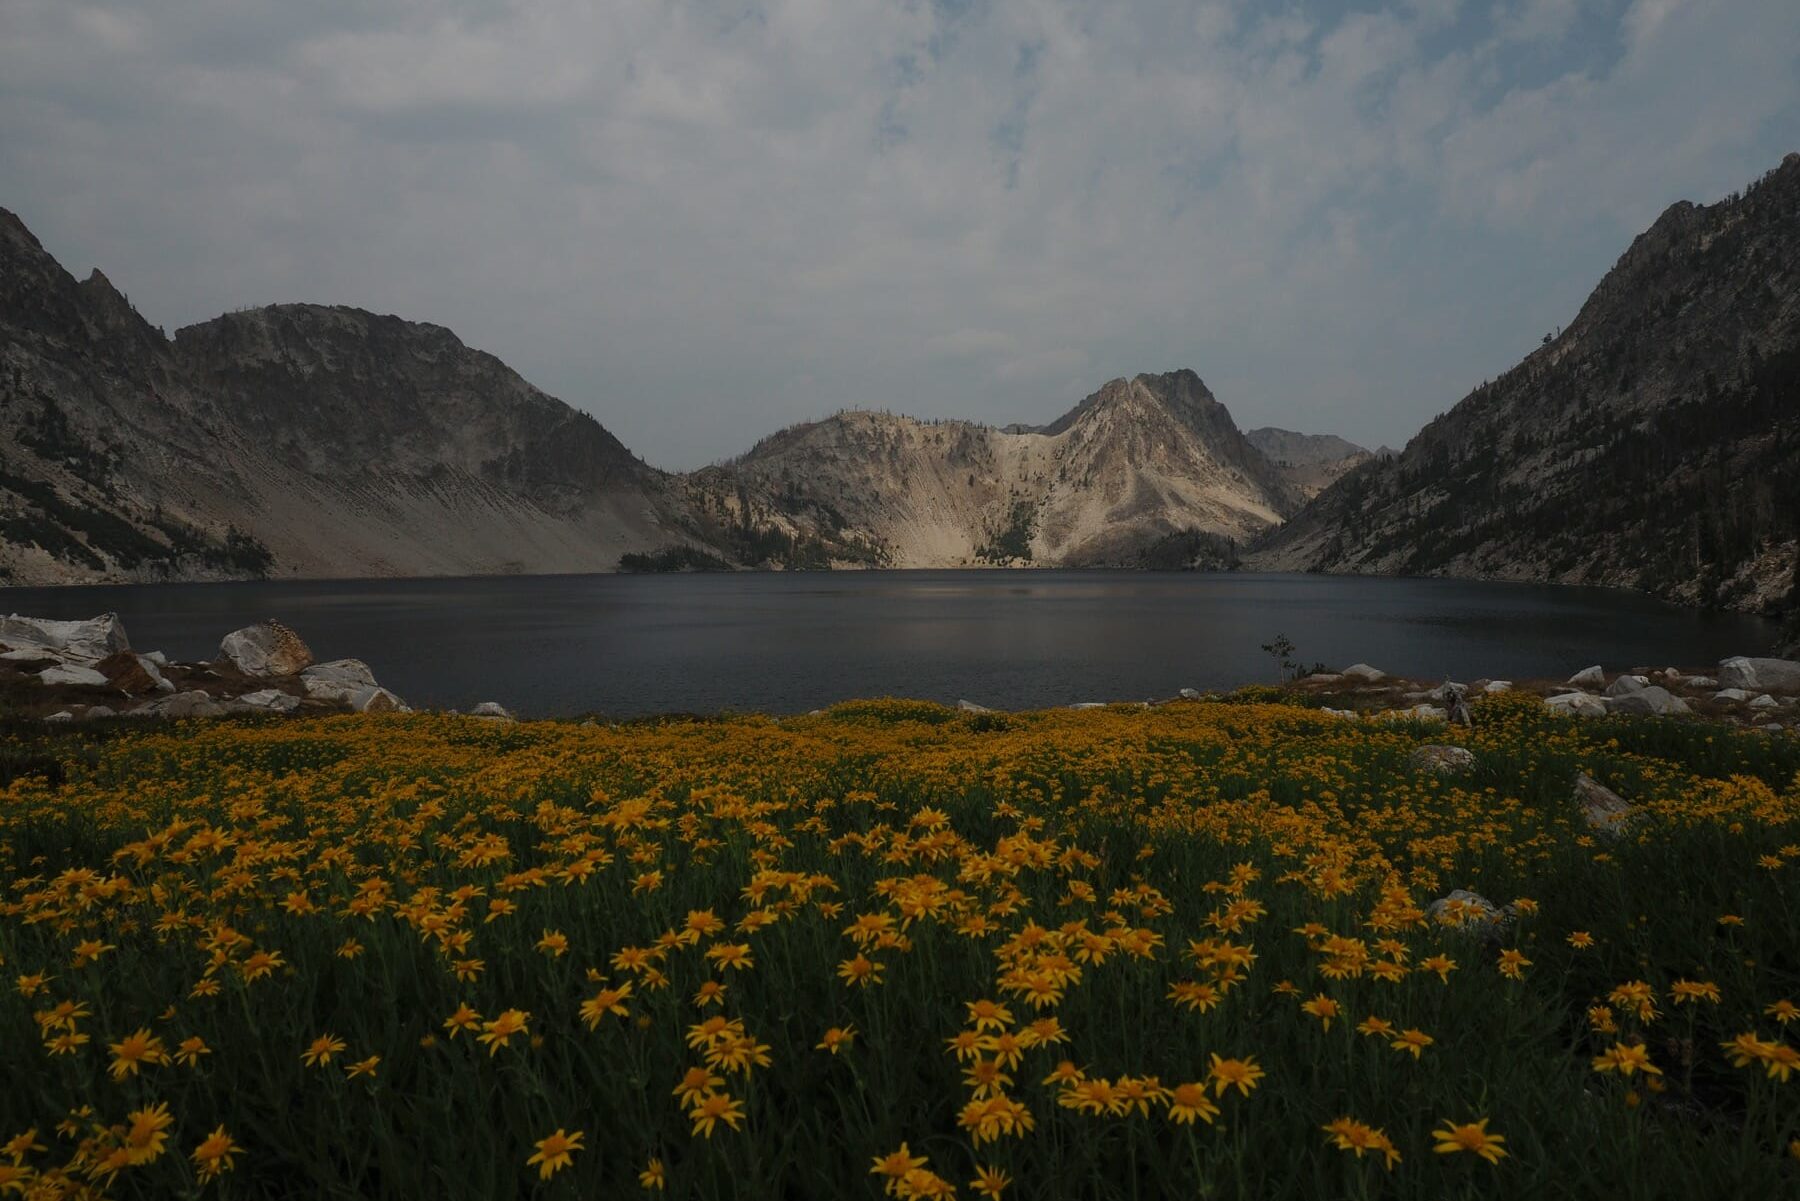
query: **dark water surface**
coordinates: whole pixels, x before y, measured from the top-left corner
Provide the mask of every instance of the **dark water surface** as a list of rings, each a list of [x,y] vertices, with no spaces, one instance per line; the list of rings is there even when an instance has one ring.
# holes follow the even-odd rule
[[[1223,688],[1272,679],[1271,662],[1258,646],[1285,633],[1302,661],[1340,667],[1359,661],[1417,678],[1562,677],[1596,661],[1614,667],[1712,664],[1728,654],[1764,654],[1777,633],[1773,623],[1742,615],[1706,615],[1613,590],[1436,580],[1285,575],[997,570],[632,576],[614,575],[0,589],[0,611],[66,619],[118,611],[137,650],[162,649],[178,661],[212,658],[223,633],[274,616],[297,628],[320,659],[355,657],[367,660],[380,680],[415,705],[462,707],[490,698],[527,714],[706,712],[727,709],[799,712],[847,698],[895,695],[1008,708],[1166,696],[1183,687]]]

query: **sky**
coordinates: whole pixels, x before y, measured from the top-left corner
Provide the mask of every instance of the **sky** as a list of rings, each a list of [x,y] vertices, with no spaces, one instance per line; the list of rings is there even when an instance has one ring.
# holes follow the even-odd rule
[[[1395,445],[1562,326],[1634,236],[1674,200],[1715,201],[1800,150],[1800,3],[1790,0],[1429,0],[1397,4],[1060,0],[587,0],[3,0],[0,4],[0,197],[78,277],[99,265],[150,321],[172,330],[237,307],[295,301],[348,304],[443,325],[600,421],[653,465],[682,470],[733,455],[779,427],[853,406],[992,422],[1048,422],[1112,377],[1193,367],[1244,428],[1267,424]]]

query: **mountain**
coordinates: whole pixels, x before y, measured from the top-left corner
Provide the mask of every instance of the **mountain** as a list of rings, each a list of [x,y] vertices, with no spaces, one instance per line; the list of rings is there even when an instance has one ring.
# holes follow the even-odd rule
[[[1229,558],[1232,548],[1279,523],[1303,499],[1237,429],[1229,414],[1191,370],[1111,381],[1048,426],[999,429],[960,421],[929,422],[885,413],[852,411],[782,430],[730,463],[695,473],[685,481],[689,501],[713,542],[728,542],[733,529],[777,530],[811,562],[917,567],[1023,564],[1067,566],[1186,565],[1197,559]]]
[[[291,304],[238,312],[180,330],[172,341],[145,322],[100,271],[79,283],[59,266],[15,216],[0,209],[0,576],[16,582],[239,577],[247,575],[348,576],[609,570],[626,553],[684,540],[686,515],[667,477],[640,462],[594,420],[532,387],[494,357],[464,346],[449,330],[347,308]]]
[[[1261,568],[1475,577],[1628,586],[1687,603],[1775,613],[1800,599],[1800,157],[1793,155],[1743,192],[1711,205],[1674,204],[1637,238],[1595,289],[1567,329],[1425,427],[1396,457],[1363,464],[1323,492],[1250,557]]]
[[[1386,451],[1373,452],[1335,435],[1312,435],[1271,427],[1263,427],[1246,432],[1245,438],[1278,468],[1289,485],[1309,500],[1353,468]]]

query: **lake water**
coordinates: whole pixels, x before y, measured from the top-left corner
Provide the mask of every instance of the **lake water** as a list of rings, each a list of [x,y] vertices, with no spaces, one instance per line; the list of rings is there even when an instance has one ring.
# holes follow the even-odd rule
[[[1765,654],[1777,634],[1773,623],[1742,615],[1705,615],[1614,590],[1436,580],[1287,575],[992,570],[569,576],[0,589],[0,611],[66,619],[118,611],[136,650],[163,650],[177,660],[211,659],[226,631],[269,616],[298,629],[320,659],[361,657],[384,683],[415,705],[462,707],[490,698],[526,714],[709,712],[728,709],[797,713],[847,698],[893,695],[1010,708],[1169,696],[1181,688],[1221,689],[1274,679],[1271,661],[1258,647],[1283,633],[1296,644],[1296,659],[1339,667],[1360,661],[1415,678],[1562,677],[1596,661],[1609,667],[1710,665],[1731,654]]]

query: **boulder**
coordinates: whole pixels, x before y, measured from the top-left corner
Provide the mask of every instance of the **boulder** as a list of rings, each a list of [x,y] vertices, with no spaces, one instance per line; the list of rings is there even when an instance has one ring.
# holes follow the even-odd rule
[[[1340,682],[1344,677],[1342,673],[1321,672],[1307,675],[1297,682],[1307,684],[1326,684]]]
[[[300,680],[308,697],[339,703],[348,703],[358,692],[379,686],[370,668],[363,661],[355,659],[341,659],[307,666],[300,674]]]
[[[68,711],[59,711],[48,715],[43,719],[46,723],[57,724],[68,723],[74,721],[74,715]]]
[[[292,713],[300,707],[302,700],[299,696],[275,689],[262,689],[236,698],[238,703],[260,711],[280,713]]]
[[[1721,682],[1727,687],[1766,691],[1800,692],[1800,661],[1786,659],[1735,657],[1721,661],[1718,675]],[[4,633],[0,633],[0,641],[5,641]]]
[[[1202,693],[1196,689],[1183,687],[1178,693],[1179,697],[1183,699],[1194,700],[1198,700],[1202,698]]]
[[[994,711],[990,708],[965,699],[958,699],[955,707],[960,711],[968,713],[989,713]]]
[[[1614,698],[1630,695],[1642,691],[1648,686],[1647,681],[1642,677],[1633,675],[1623,674],[1616,678],[1604,691],[1603,695]]]
[[[0,652],[0,661],[12,662],[39,663],[55,663],[61,661],[59,656],[54,652],[38,648],[23,648]]]
[[[1580,688],[1598,689],[1604,687],[1606,683],[1604,669],[1599,665],[1593,665],[1576,673],[1568,679],[1567,684]]]
[[[1661,715],[1684,714],[1690,711],[1685,701],[1659,686],[1648,686],[1637,691],[1609,698],[1606,703],[1610,712],[1633,715]]]
[[[1496,694],[1510,691],[1513,686],[1511,681],[1505,680],[1495,680],[1487,683],[1483,688],[1483,692],[1487,694]]]
[[[1631,816],[1631,807],[1623,798],[1583,773],[1577,773],[1574,786],[1574,798],[1585,822],[1592,829],[1614,835],[1618,834]]]
[[[1462,889],[1455,889],[1446,896],[1433,901],[1426,908],[1427,919],[1435,925],[1464,933],[1488,936],[1497,936],[1513,925],[1517,912],[1515,906],[1498,907],[1478,893]]]
[[[1356,710],[1329,708],[1331,707],[1322,707],[1320,712],[1337,718],[1349,720],[1356,720],[1359,716]]]
[[[1408,766],[1409,770],[1426,772],[1436,775],[1452,775],[1474,768],[1476,761],[1474,754],[1464,747],[1449,745],[1422,745],[1414,750],[1409,757]]]
[[[360,690],[348,700],[353,711],[361,713],[406,712],[411,710],[396,695],[378,685]]]
[[[1736,703],[1750,700],[1753,694],[1746,690],[1738,688],[1725,688],[1715,692],[1712,698],[1716,701]]]
[[[1765,693],[1748,702],[1750,708],[1757,709],[1771,709],[1779,707],[1779,703],[1770,695]]]
[[[1694,689],[1701,689],[1716,688],[1720,685],[1716,678],[1705,676],[1690,676],[1685,678],[1684,682],[1687,687]]]
[[[1548,697],[1545,703],[1553,712],[1563,716],[1578,717],[1596,717],[1605,716],[1608,710],[1605,702],[1585,692],[1572,692]]]
[[[236,631],[225,636],[220,645],[220,658],[228,661],[247,675],[262,677],[282,677],[296,674],[313,662],[313,654],[296,632],[279,621],[271,619]]]
[[[157,665],[143,656],[127,652],[120,652],[98,662],[94,668],[102,673],[112,686],[131,696],[142,696],[157,692],[173,692],[173,685],[163,677]]]
[[[1107,707],[1106,703],[1102,702],[1081,702],[1068,705],[1067,708],[1073,710],[1085,710],[1102,709]]]
[[[1449,712],[1444,708],[1427,704],[1419,704],[1406,711],[1412,717],[1423,720],[1448,720]]]
[[[160,698],[134,711],[135,715],[175,718],[220,716],[226,710],[204,690],[196,689]]]
[[[113,717],[117,715],[116,711],[106,705],[96,705],[86,708],[80,715],[80,721],[90,721]]]
[[[473,707],[469,712],[471,716],[490,718],[497,718],[507,720],[516,720],[513,714],[497,702],[491,701],[484,701]]]
[[[1387,673],[1364,663],[1358,663],[1345,668],[1341,675],[1350,679],[1366,683],[1375,683],[1387,678]]]
[[[37,678],[46,685],[69,685],[106,686],[109,682],[106,676],[93,668],[74,664],[58,664],[37,673]]]
[[[91,619],[80,621],[61,621],[32,618],[14,614],[0,619],[0,643],[11,649],[31,649],[51,651],[60,659],[94,663],[130,648],[125,630],[117,614],[108,613]]]

